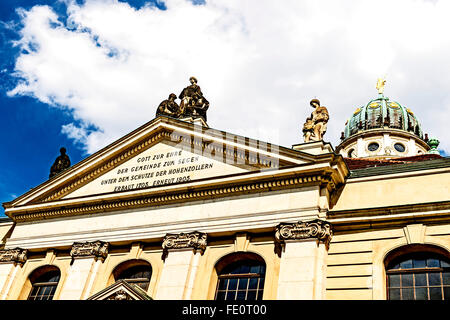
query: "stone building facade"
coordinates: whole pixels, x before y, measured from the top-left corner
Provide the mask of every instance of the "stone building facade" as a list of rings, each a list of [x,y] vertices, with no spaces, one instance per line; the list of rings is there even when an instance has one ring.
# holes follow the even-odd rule
[[[0,253],[0,300],[38,299],[72,300],[87,299],[143,300],[148,299],[202,300],[227,299],[235,300],[350,299],[450,299],[450,159],[438,156],[391,162],[385,154],[380,158],[384,165],[372,165],[347,158],[345,153],[336,152],[330,144],[322,141],[308,142],[287,148],[212,129],[206,125],[162,115],[12,201],[4,204],[8,218],[0,222],[2,245]],[[423,154],[428,151],[420,136],[414,136],[414,144]]]

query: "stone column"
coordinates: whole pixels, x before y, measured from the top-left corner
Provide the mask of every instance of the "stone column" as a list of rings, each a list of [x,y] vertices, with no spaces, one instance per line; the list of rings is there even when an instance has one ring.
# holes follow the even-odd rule
[[[326,262],[328,246],[332,236],[331,224],[323,220],[316,219],[311,221],[294,223],[282,223],[277,226],[275,236],[277,241],[281,246],[282,251],[281,256],[279,277],[277,295],[277,299],[284,300],[300,300],[325,299]]]
[[[191,233],[167,234],[164,239],[162,246],[164,251],[165,257],[164,265],[156,294],[156,299],[166,300],[170,299],[175,300],[191,300],[193,287],[198,267],[200,256],[206,248],[207,242],[207,235],[199,232],[193,232]]]
[[[70,267],[59,299],[62,300],[74,300],[87,299],[89,295],[101,264],[107,256],[109,247],[109,244],[101,241],[94,241],[96,242],[74,243],[70,253],[73,259]]]
[[[19,270],[27,260],[27,250],[17,248],[13,249],[0,250],[0,300],[4,300],[8,299],[10,290],[13,283]]]

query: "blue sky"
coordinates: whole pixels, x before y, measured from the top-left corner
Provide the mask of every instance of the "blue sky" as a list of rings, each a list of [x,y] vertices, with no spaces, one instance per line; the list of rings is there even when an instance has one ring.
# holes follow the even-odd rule
[[[375,86],[377,77],[387,76],[386,95],[415,112],[425,132],[441,141],[440,149],[449,153],[450,73],[450,40],[443,31],[450,29],[450,6],[448,1],[436,0],[367,1],[363,0],[284,1],[282,6],[271,0],[212,0],[208,1],[172,0],[161,1],[131,0],[0,0],[0,140],[0,202],[9,201],[47,180],[50,167],[63,145],[74,164],[153,118],[156,106],[172,92],[178,94],[188,83],[189,77],[195,75],[211,106],[207,116],[210,127],[289,147],[302,141],[301,126],[310,112],[309,99],[316,97],[329,109],[331,116],[325,140],[336,146],[345,122],[354,110],[377,96]]]
[[[73,165],[87,156],[86,152],[74,141],[61,132],[61,127],[69,122],[74,120],[70,111],[51,107],[35,98],[28,96],[7,96],[6,92],[14,88],[17,79],[13,76],[15,61],[21,49],[13,46],[10,42],[18,39],[17,28],[12,30],[3,25],[12,22],[20,24],[19,16],[16,10],[20,8],[29,9],[36,5],[49,5],[64,18],[66,14],[66,3],[52,0],[1,0],[0,5],[0,20],[3,24],[0,29],[0,58],[0,103],[2,115],[0,119],[0,137],[1,141],[0,162],[0,203],[12,200],[48,179],[50,167],[55,159],[59,154],[60,147],[65,146]],[[123,1],[138,9],[150,1],[143,0],[133,0],[131,1]],[[159,8],[164,9],[164,3],[157,4]],[[0,216],[5,214],[1,207]]]

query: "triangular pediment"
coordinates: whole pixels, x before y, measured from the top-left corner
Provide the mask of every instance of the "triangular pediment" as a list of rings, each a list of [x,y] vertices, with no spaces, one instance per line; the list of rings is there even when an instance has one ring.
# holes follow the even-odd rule
[[[153,300],[143,289],[138,286],[134,284],[129,283],[124,280],[120,280],[90,297],[86,300],[148,300]]]
[[[273,170],[285,166],[296,165],[314,161],[305,153],[305,158],[284,154],[278,146],[177,120],[163,117],[159,117],[51,179],[9,204],[16,205],[32,204],[95,195],[107,194],[174,184],[267,170]]]
[[[196,124],[166,117],[158,117],[73,166],[57,175],[13,201],[4,204],[6,214],[16,220],[30,220],[53,216],[79,214],[109,210],[117,210],[123,207],[157,205],[185,199],[199,199],[203,197],[222,195],[232,192],[243,192],[260,189],[269,190],[270,188],[308,182],[310,178],[289,180],[285,183],[280,181],[274,186],[264,183],[277,178],[298,177],[300,171],[312,176],[314,170],[330,170],[337,157],[330,145],[320,142],[297,145],[291,149],[209,128]],[[261,183],[256,186],[248,183]],[[346,166],[342,160],[340,166]]]

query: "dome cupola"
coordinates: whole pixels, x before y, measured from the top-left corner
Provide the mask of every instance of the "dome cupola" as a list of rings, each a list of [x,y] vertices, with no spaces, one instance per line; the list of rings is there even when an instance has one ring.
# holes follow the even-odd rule
[[[341,135],[341,142],[335,149],[345,157],[372,158],[386,158],[412,156],[426,153],[430,148],[425,141],[429,139],[424,135],[420,123],[412,111],[399,103],[391,100],[383,94],[385,80],[379,80],[377,84],[378,98],[371,100],[366,104],[356,109],[348,121],[346,122],[344,131]]]

